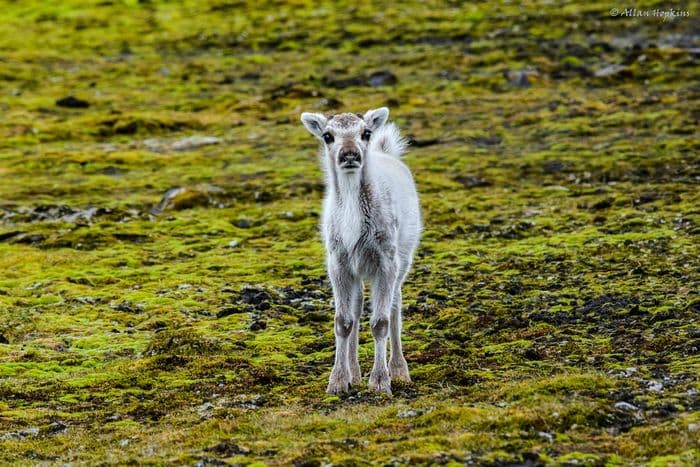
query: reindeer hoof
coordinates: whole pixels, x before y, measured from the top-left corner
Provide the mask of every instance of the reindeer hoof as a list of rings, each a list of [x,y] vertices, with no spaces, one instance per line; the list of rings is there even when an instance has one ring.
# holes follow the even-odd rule
[[[386,369],[383,371],[373,371],[370,375],[369,382],[369,386],[370,390],[391,394],[391,380],[388,372]]]
[[[339,369],[334,368],[330,375],[329,382],[326,392],[332,394],[340,394],[348,391],[350,384],[350,376],[347,371],[337,370]]]
[[[389,370],[392,380],[400,381],[405,382],[411,382],[408,369],[407,363],[404,358],[400,361],[391,361]]]

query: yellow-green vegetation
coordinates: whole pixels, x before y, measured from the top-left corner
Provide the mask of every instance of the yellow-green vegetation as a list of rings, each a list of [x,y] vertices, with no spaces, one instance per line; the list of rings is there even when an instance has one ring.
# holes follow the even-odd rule
[[[610,16],[611,2],[464,2],[182,1],[52,1],[4,1],[0,17],[0,464],[327,464],[630,465],[698,465],[700,461],[700,344],[700,145],[698,101],[700,4],[641,0],[630,6],[640,10],[677,8],[691,13],[671,21],[653,17]],[[341,398],[324,394],[333,356],[332,305],[317,228],[323,186],[315,144],[297,120],[301,111],[360,111],[386,105],[413,145],[406,157],[421,193],[426,230],[405,290],[405,351],[414,383],[395,384],[393,397],[369,393],[365,383]],[[364,373],[371,367],[372,339],[365,327],[360,350]]]

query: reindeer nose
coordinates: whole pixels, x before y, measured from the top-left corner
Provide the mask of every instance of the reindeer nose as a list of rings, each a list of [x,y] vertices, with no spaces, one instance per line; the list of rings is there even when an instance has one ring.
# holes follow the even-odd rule
[[[361,154],[357,150],[353,149],[341,149],[339,156],[339,162],[341,165],[348,164],[359,164],[361,161]]]

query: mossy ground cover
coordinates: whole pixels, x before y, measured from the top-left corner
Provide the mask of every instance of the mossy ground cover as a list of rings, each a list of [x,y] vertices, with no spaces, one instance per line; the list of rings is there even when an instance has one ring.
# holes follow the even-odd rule
[[[0,464],[137,464],[436,464],[691,465],[699,463],[700,207],[698,3],[637,2],[634,8],[688,10],[690,16],[664,21],[657,17],[610,17],[610,2],[534,2],[501,4],[450,2],[134,2],[6,2],[0,18]],[[332,307],[317,226],[323,187],[314,142],[297,121],[301,111],[356,111],[386,105],[413,145],[406,158],[418,182],[426,228],[414,268],[405,287],[405,351],[414,382],[395,386],[392,397],[371,394],[363,384],[342,398],[324,394],[333,354]],[[361,335],[361,365],[369,373],[373,343],[366,326]]]

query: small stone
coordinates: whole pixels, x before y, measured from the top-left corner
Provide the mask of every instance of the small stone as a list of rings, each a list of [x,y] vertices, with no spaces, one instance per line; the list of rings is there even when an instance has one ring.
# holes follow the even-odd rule
[[[635,411],[639,410],[637,407],[627,402],[621,401],[616,403],[615,403],[614,407],[621,410],[628,411]]]
[[[540,431],[538,434],[539,437],[544,439],[551,443],[554,441],[554,437],[552,434],[545,432]]]
[[[56,421],[56,422],[51,423],[48,427],[46,431],[47,433],[52,434],[58,433],[66,430],[68,428],[67,427],[64,423],[60,421]]]
[[[160,140],[156,138],[150,138],[143,141],[143,145],[148,149],[153,152],[157,152],[161,150],[163,146]]]
[[[507,70],[503,72],[503,76],[508,80],[509,84],[521,87],[527,87],[531,86],[530,77],[535,77],[539,75],[537,71],[530,69],[523,70]]]
[[[190,284],[182,284],[178,286],[179,291],[180,290],[184,290],[191,289],[193,286]]]
[[[249,220],[245,219],[239,219],[233,222],[234,225],[239,228],[246,229],[251,228],[252,224]]]
[[[687,427],[688,431],[693,432],[700,431],[700,423],[689,423]]]
[[[227,440],[221,442],[214,446],[205,450],[212,452],[224,457],[232,457],[236,455],[245,455],[251,452],[249,448],[242,446],[240,446],[231,440]]]
[[[605,78],[610,77],[621,76],[629,73],[628,67],[622,65],[616,64],[612,64],[597,70],[594,72],[594,76],[600,78]]]
[[[396,416],[399,418],[410,418],[415,417],[419,415],[417,411],[413,410],[408,410],[404,411],[398,412]]]
[[[40,429],[35,427],[31,427],[33,428],[29,428],[22,430],[21,430],[17,433],[19,433],[21,437],[35,436],[39,436]]]
[[[61,107],[72,108],[87,108],[91,105],[87,101],[77,98],[74,96],[67,96],[59,99],[55,102],[57,106]]]
[[[227,243],[226,247],[229,248],[237,248],[235,247],[239,246],[239,240],[235,239],[233,240],[232,240],[228,243]]]
[[[214,406],[211,402],[206,402],[198,407],[197,410],[200,415],[200,416],[204,416],[209,415]]]
[[[221,143],[222,140],[220,138],[211,136],[191,136],[176,141],[172,143],[171,148],[176,151],[183,151],[195,149],[203,146],[217,144]]]
[[[650,391],[655,392],[659,392],[663,389],[663,385],[661,382],[655,381],[649,381],[647,384],[647,389]]]
[[[204,206],[216,204],[216,198],[220,196],[223,192],[222,188],[209,184],[201,184],[196,186],[186,187],[176,187],[168,190],[164,195],[159,204],[151,209],[152,214],[159,214],[167,210],[180,210],[192,208],[198,206]]]
[[[139,304],[135,304],[129,300],[125,300],[117,304],[113,303],[109,304],[114,310],[119,311],[130,313],[143,313],[143,305]]]
[[[369,76],[367,80],[367,84],[372,87],[376,87],[388,85],[395,85],[398,81],[397,77],[389,71],[385,70],[381,70],[373,73]]]
[[[227,307],[223,307],[217,312],[216,316],[218,319],[223,318],[230,315],[243,312],[244,310],[237,308],[239,307],[233,306],[225,306]]]
[[[258,331],[266,329],[267,324],[265,320],[259,320],[255,319],[248,327],[249,330],[254,331]]]
[[[127,439],[122,439],[119,443],[120,447],[125,447],[129,445],[129,440]]]

